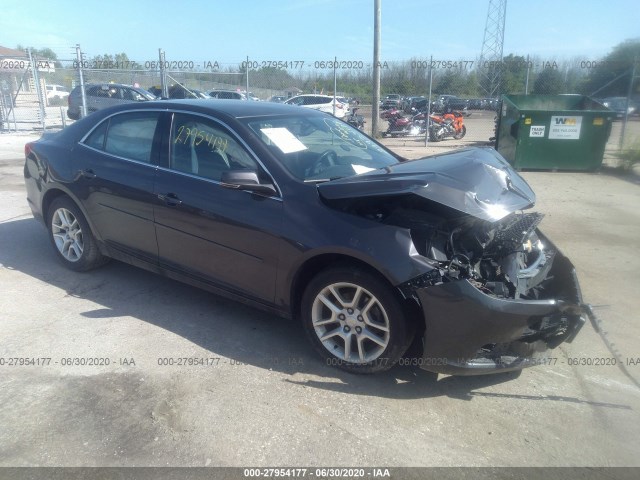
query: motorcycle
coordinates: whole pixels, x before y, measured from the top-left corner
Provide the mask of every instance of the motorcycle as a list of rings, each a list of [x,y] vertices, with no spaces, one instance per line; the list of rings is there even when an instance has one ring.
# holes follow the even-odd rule
[[[351,112],[345,119],[345,121],[356,128],[361,129],[359,130],[364,130],[364,125],[366,122],[362,115],[357,115],[358,108],[353,108]]]
[[[389,108],[391,109],[383,110],[380,114],[380,118],[386,120],[402,115],[402,113],[399,109],[395,108]]]
[[[387,115],[388,129],[383,133],[383,137],[389,135],[392,137],[405,136],[415,136],[424,135],[426,131],[426,115],[421,112],[411,116],[412,117],[405,117],[399,110],[395,110],[395,113]]]
[[[429,135],[429,139],[434,142],[438,142],[448,137],[452,137],[458,140],[463,138],[466,133],[466,127],[464,124],[463,113],[454,110],[441,115],[434,114],[430,115]]]

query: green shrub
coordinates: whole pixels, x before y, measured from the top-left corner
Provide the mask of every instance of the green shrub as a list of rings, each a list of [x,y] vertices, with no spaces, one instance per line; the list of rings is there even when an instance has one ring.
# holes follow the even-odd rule
[[[624,170],[631,170],[633,166],[640,163],[640,141],[636,141],[615,155],[620,159],[620,167]]]

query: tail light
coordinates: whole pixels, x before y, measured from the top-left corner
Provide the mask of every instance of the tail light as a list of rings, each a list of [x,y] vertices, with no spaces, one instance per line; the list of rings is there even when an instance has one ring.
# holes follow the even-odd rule
[[[32,150],[32,143],[27,143],[24,148],[25,158],[26,158],[31,154]]]
[[[336,102],[336,107],[342,109],[344,108],[344,105],[342,103],[338,102]]]

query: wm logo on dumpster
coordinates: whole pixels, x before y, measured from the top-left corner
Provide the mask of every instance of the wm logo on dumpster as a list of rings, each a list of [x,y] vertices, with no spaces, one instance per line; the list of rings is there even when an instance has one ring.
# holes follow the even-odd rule
[[[577,124],[575,117],[555,117],[555,124],[558,125],[562,125],[573,126]]]

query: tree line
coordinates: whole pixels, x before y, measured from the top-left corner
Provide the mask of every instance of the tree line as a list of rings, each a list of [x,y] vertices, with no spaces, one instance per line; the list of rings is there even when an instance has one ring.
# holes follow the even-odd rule
[[[521,55],[513,53],[506,56],[497,64],[487,66],[478,61],[470,62],[463,61],[432,68],[431,90],[434,95],[452,93],[465,97],[482,97],[487,89],[483,68],[494,68],[501,79],[497,93],[518,94],[522,93],[545,94],[576,93],[597,97],[616,96],[626,96],[634,63],[640,63],[640,38],[625,41],[615,46],[609,54],[601,58],[576,58],[559,61]],[[322,69],[305,69],[289,70],[270,67],[249,70],[250,87],[282,91],[295,87],[305,92],[331,93],[334,87],[334,70]],[[430,73],[428,60],[416,57],[407,61],[385,62],[381,69],[381,88],[383,94],[394,93],[405,95],[426,95],[429,90]],[[365,68],[336,71],[338,92],[352,96],[366,98],[372,96],[373,86],[372,66],[366,64]],[[180,74],[180,81],[188,86],[190,82],[201,84],[205,82],[224,84],[243,84],[246,65],[228,66],[224,69],[217,65],[205,71],[188,71]],[[73,69],[63,69],[55,53],[50,48],[32,49],[32,53],[36,58],[54,60],[57,72],[46,74],[49,82],[69,84],[75,79]],[[128,64],[132,70],[143,66],[128,59],[127,53],[97,55],[86,59],[91,64]],[[635,95],[639,94],[640,82],[636,81],[631,92]],[[25,49],[18,44],[18,49]]]

